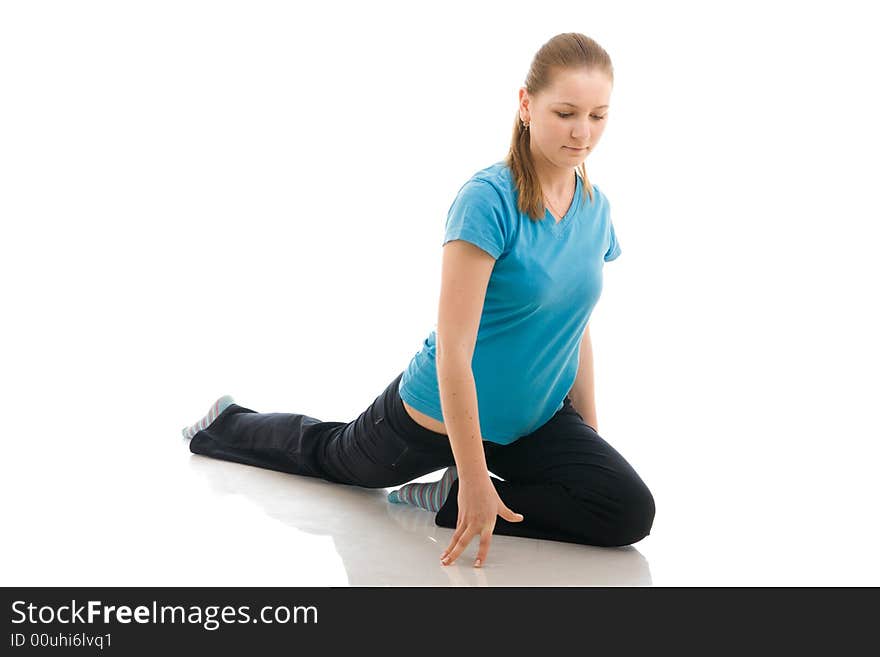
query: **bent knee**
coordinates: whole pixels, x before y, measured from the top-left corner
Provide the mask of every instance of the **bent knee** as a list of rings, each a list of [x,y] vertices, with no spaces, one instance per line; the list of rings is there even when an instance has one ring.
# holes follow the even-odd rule
[[[652,494],[640,479],[636,479],[613,493],[606,491],[600,494],[596,491],[579,487],[567,487],[570,495],[576,498],[582,513],[577,514],[577,521],[567,529],[586,544],[605,547],[618,547],[627,546],[637,542],[649,535],[652,528],[655,514],[655,502]]]
[[[623,501],[612,532],[609,537],[609,546],[627,546],[642,540],[649,535],[652,528],[656,510],[653,495],[647,487],[641,485],[633,490]]]

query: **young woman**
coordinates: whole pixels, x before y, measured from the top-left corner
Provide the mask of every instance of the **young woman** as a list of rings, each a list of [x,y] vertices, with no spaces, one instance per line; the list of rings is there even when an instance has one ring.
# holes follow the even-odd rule
[[[480,538],[475,567],[485,563],[493,533],[605,546],[625,546],[649,535],[655,513],[653,495],[627,461],[599,435],[593,388],[593,360],[588,321],[602,289],[603,265],[621,253],[604,194],[587,179],[584,161],[599,143],[607,119],[614,74],[609,56],[594,40],[575,32],[551,38],[535,55],[520,95],[511,146],[507,158],[475,173],[460,189],[449,210],[444,240],[438,324],[408,365],[355,421],[328,423],[300,413],[259,413],[236,404],[228,395],[217,400],[206,416],[183,430],[193,453],[368,488],[396,486],[445,467],[449,468],[438,482],[408,484],[388,495],[391,502],[415,504],[436,513],[435,524],[456,529],[440,561],[451,565],[475,536]]]

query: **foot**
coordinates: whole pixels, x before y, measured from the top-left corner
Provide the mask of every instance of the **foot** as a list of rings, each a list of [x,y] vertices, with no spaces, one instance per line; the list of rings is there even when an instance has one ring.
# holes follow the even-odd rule
[[[430,511],[437,512],[444,504],[453,483],[457,478],[457,468],[453,466],[448,468],[441,479],[436,482],[407,484],[388,494],[388,501],[397,504],[411,504]]]
[[[234,403],[234,399],[229,395],[224,395],[216,400],[209,410],[207,414],[193,424],[182,429],[182,434],[185,439],[191,439],[195,434],[209,426],[217,417],[221,413],[230,405]]]

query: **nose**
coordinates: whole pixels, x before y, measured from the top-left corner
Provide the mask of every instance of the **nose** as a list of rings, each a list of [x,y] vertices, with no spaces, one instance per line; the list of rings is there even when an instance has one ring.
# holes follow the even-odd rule
[[[591,127],[588,120],[587,122],[578,124],[572,133],[571,139],[578,143],[588,143],[591,136]]]

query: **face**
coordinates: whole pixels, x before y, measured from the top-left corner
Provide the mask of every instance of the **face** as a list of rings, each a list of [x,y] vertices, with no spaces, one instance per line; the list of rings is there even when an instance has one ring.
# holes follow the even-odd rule
[[[549,166],[570,169],[579,166],[598,144],[607,122],[612,84],[607,75],[601,72],[579,69],[567,71],[563,70],[555,72],[553,85],[536,95],[530,97],[524,87],[519,90],[520,106],[520,119],[529,124],[530,145],[533,156]]]

